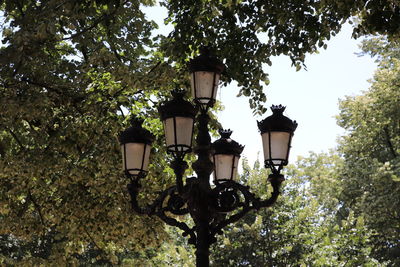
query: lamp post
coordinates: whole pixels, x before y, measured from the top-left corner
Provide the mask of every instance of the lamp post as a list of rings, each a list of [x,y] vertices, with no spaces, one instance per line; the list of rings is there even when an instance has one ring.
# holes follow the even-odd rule
[[[230,138],[232,131],[228,130],[219,130],[221,138],[212,143],[208,128],[209,117],[208,109],[214,105],[219,79],[224,66],[217,58],[213,57],[207,49],[203,49],[200,56],[191,60],[189,67],[191,74],[191,85],[195,106],[188,101],[184,100],[184,91],[178,90],[172,91],[173,99],[161,105],[159,110],[164,127],[167,149],[173,158],[171,165],[175,173],[176,179],[176,184],[163,191],[152,203],[144,207],[139,205],[137,199],[140,188],[140,180],[145,178],[149,161],[149,154],[153,137],[149,132],[141,127],[142,120],[132,119],[132,126],[120,134],[120,141],[123,154],[123,165],[126,176],[130,179],[128,186],[132,207],[135,212],[151,216],[155,215],[168,224],[179,228],[183,231],[183,235],[189,237],[188,242],[196,247],[196,266],[201,267],[209,266],[209,246],[216,241],[216,235],[222,233],[222,229],[229,224],[239,220],[249,211],[272,206],[278,198],[280,186],[285,177],[280,172],[288,162],[291,139],[297,126],[296,122],[291,120],[283,115],[284,107],[280,106],[272,106],[273,115],[258,123],[262,138],[265,162],[265,168],[271,168],[272,173],[268,178],[272,186],[273,190],[269,199],[262,200],[254,195],[248,187],[235,181],[237,173],[238,163],[243,146]],[[192,151],[197,155],[197,159],[192,165],[197,177],[183,177],[187,166],[184,156]],[[189,214],[194,222],[194,226],[190,227],[170,215],[182,215]],[[192,138],[194,126],[197,126],[196,146],[192,150]],[[210,184],[210,176],[214,171],[214,180]]]

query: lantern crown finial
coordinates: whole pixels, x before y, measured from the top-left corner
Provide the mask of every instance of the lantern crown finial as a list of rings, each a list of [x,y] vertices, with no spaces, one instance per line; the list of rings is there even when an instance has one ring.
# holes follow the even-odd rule
[[[189,102],[184,99],[185,93],[186,95],[186,90],[177,88],[178,89],[174,89],[171,93],[173,97],[173,99],[163,103],[159,106],[159,112],[161,116],[161,119],[164,120],[168,118],[179,116],[186,117],[190,117],[194,118],[197,112],[197,109]]]
[[[286,107],[280,104],[278,105],[273,105],[270,107],[272,112],[275,113],[281,114],[285,111]]]
[[[200,49],[200,55],[190,60],[189,64],[189,68],[190,72],[204,71],[213,72],[220,74],[222,73],[225,68],[225,65],[217,58],[211,53],[211,48],[208,46],[202,46]]]
[[[134,115],[132,115],[130,119],[131,126],[122,132],[120,133],[119,138],[121,144],[132,143],[142,143],[149,144],[149,145],[153,142],[154,138],[154,135],[150,132],[142,127],[144,120]]]
[[[218,131],[221,137],[222,138],[229,139],[232,133],[233,132],[229,129],[219,129]]]
[[[261,133],[263,133],[271,131],[277,131],[292,132],[292,133],[296,130],[297,126],[298,125],[296,121],[293,121],[287,117],[283,115],[283,113],[286,107],[282,105],[272,105],[271,108],[273,114],[270,116],[261,121],[258,121],[258,127]]]
[[[200,50],[200,55],[209,56],[210,56],[211,52],[211,50],[209,46],[205,45],[204,45],[202,46],[201,46],[199,50]]]
[[[134,127],[141,127],[142,123],[143,125],[144,120],[141,118],[134,115],[133,114],[130,118],[130,120],[129,120],[131,125]]]
[[[232,133],[233,132],[229,129],[220,129],[219,132],[221,136],[221,138],[215,141],[212,145],[213,148],[215,152],[215,154],[233,154],[239,157],[245,147],[232,139],[230,137]]]
[[[175,89],[171,91],[171,94],[173,97],[174,98],[182,100],[181,99],[183,100],[186,93],[186,90],[182,89],[178,87],[175,88]]]

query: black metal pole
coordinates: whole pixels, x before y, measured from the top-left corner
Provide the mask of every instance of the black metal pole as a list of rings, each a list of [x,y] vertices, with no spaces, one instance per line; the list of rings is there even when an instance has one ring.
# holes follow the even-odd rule
[[[194,196],[192,194],[193,200],[191,212],[195,223],[196,235],[196,267],[209,267],[209,260],[210,234],[209,223],[211,219],[211,215],[209,209],[209,205],[208,201],[211,190],[209,179],[213,169],[213,164],[210,159],[211,151],[211,139],[208,128],[209,117],[206,110],[202,109],[197,119],[198,125],[198,132],[196,140],[196,147],[195,152],[198,156],[197,161],[193,163],[193,168],[197,175],[198,186]]]
[[[196,248],[196,266],[199,267],[208,267],[209,265],[209,250],[210,246],[209,237],[209,223],[206,219],[206,221],[198,221],[196,224],[197,239]]]

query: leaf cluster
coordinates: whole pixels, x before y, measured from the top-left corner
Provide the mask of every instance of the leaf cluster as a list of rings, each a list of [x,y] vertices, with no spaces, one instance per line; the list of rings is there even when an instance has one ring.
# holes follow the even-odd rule
[[[389,42],[384,38],[373,38],[363,43],[364,52],[377,56],[378,68],[371,83],[369,90],[362,95],[347,98],[340,103],[341,112],[338,118],[338,123],[347,130],[347,135],[342,138],[340,148],[345,160],[341,174],[340,180],[343,185],[343,191],[341,196],[347,208],[353,210],[357,215],[362,214],[365,218],[365,225],[374,231],[374,237],[371,242],[375,256],[383,261],[391,261],[394,265],[398,264],[399,242],[400,232],[399,223],[400,186],[399,182],[400,170],[399,166],[400,158],[400,92],[399,88],[400,59],[398,51],[399,47],[397,42]]]

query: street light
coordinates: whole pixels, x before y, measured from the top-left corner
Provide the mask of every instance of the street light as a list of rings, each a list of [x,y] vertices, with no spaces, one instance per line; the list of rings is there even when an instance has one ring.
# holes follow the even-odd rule
[[[202,47],[200,56],[195,58],[190,61],[189,66],[191,82],[192,94],[196,103],[202,108],[206,108],[213,105],[215,102],[220,76],[225,67],[223,63],[215,57],[211,56],[210,50],[206,47]]]
[[[133,117],[131,120],[131,126],[121,133],[119,137],[121,147],[123,163],[123,168],[126,175],[130,178],[138,178],[145,175],[148,171],[149,159],[152,141],[153,141],[154,137],[150,132],[142,128],[143,120]]]
[[[204,267],[209,266],[209,246],[216,241],[216,235],[222,233],[222,229],[229,224],[237,221],[250,211],[272,206],[276,201],[279,195],[279,189],[284,178],[281,172],[283,166],[287,165],[291,139],[298,123],[293,122],[282,114],[285,109],[281,106],[272,106],[273,115],[258,123],[262,137],[266,168],[272,169],[272,174],[268,177],[273,189],[268,199],[262,200],[254,195],[248,187],[235,181],[240,155],[244,147],[230,138],[232,131],[228,130],[219,130],[221,138],[212,143],[208,128],[209,118],[208,109],[213,106],[220,76],[224,68],[223,64],[206,49],[202,49],[200,56],[192,60],[189,65],[191,76],[192,93],[196,107],[184,99],[184,91],[180,90],[172,91],[173,99],[161,105],[159,110],[164,127],[166,139],[167,151],[173,155],[171,166],[175,174],[176,184],[161,192],[154,202],[144,207],[140,206],[137,199],[140,188],[139,178],[146,176],[149,159],[149,153],[153,136],[141,127],[142,120],[133,119],[132,127],[121,133],[120,140],[123,153],[124,170],[126,175],[132,179],[128,186],[128,191],[131,197],[131,204],[134,211],[140,214],[156,215],[166,223],[181,229],[184,236],[189,236],[188,242],[196,246],[196,266]],[[183,177],[188,165],[183,157],[193,150],[197,156],[197,160],[191,165],[198,177]],[[170,215],[184,215],[189,213],[195,225],[192,227]],[[196,145],[192,150],[192,136],[195,124],[197,126]],[[214,171],[214,182],[210,184],[210,176]]]
[[[235,141],[230,138],[232,131],[228,130],[221,130],[219,131],[221,138],[216,141],[212,144],[213,153],[214,173],[214,183],[217,183],[225,181],[230,181],[235,179],[237,174],[238,164],[241,152],[243,151],[244,147]]]
[[[161,116],[161,119],[164,125],[164,130],[166,139],[167,149],[168,152],[172,153],[175,158],[183,158],[185,154],[191,152],[192,146],[192,140],[194,121],[197,110],[191,103],[183,99],[185,91],[181,90],[176,90],[172,92],[173,98],[172,100],[167,102],[159,107],[159,112]]]
[[[290,151],[291,141],[294,132],[297,127],[297,122],[291,120],[282,114],[284,113],[285,107],[281,105],[272,105],[271,109],[273,114],[262,121],[258,122],[258,126],[261,133],[262,139],[265,163],[265,168],[271,168],[272,173],[279,173],[282,168],[288,164],[289,153]]]

